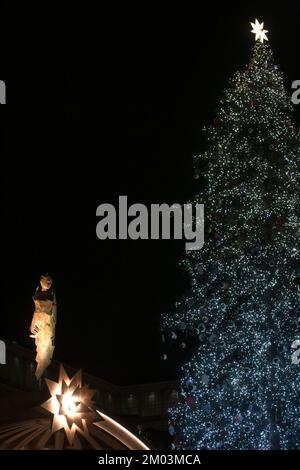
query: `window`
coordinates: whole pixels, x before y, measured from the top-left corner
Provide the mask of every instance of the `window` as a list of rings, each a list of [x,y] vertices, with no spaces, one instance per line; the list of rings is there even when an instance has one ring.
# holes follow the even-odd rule
[[[108,395],[106,397],[106,406],[109,411],[112,411],[113,407],[113,398],[111,394],[112,393],[108,393]]]
[[[95,403],[100,407],[102,407],[104,403],[103,402],[103,394],[97,389],[96,393],[94,397]]]
[[[126,414],[130,414],[135,415],[133,414],[138,414],[138,401],[135,395],[131,393],[127,395],[126,395],[123,400],[123,412]]]
[[[27,363],[25,372],[26,376],[25,383],[26,381],[26,387],[30,389],[34,389],[38,388],[38,382],[35,377],[35,363],[33,362],[29,362],[31,363]]]
[[[0,364],[6,364],[6,346],[4,342],[5,341],[0,340]]]
[[[153,416],[161,414],[162,410],[161,409],[161,397],[158,393],[154,392],[151,392],[145,396],[145,404],[143,412],[144,417],[145,416]]]
[[[173,406],[177,403],[178,399],[178,394],[177,390],[173,389],[170,393],[169,395],[168,402],[168,406]]]

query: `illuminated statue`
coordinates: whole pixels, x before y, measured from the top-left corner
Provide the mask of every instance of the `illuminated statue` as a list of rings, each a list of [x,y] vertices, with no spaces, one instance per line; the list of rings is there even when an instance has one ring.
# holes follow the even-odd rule
[[[42,375],[44,371],[49,365],[52,359],[54,348],[56,318],[57,314],[56,309],[56,298],[52,278],[47,274],[41,276],[39,285],[36,290],[33,299],[35,306],[32,322],[30,327],[31,337],[35,339],[36,349],[37,353],[36,358],[37,365],[35,375],[38,380]]]

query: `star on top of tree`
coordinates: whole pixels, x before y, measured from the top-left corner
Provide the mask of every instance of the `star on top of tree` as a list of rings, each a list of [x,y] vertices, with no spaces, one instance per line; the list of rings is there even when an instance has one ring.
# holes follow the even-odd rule
[[[261,25],[257,19],[255,19],[255,23],[250,23],[252,27],[253,28],[251,32],[254,34],[255,34],[255,40],[260,40],[260,41],[262,44],[264,40],[268,41],[268,38],[266,34],[269,31],[263,29],[264,27],[264,22],[261,23]]]

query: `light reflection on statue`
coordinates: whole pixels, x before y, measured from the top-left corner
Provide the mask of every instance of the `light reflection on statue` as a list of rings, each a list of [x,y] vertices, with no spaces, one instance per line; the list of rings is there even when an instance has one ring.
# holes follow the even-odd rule
[[[33,299],[35,306],[32,322],[30,327],[31,337],[35,339],[36,351],[36,359],[37,365],[35,375],[38,381],[42,375],[45,369],[50,365],[52,358],[55,345],[55,328],[57,315],[56,298],[52,279],[50,275],[46,274],[41,276],[39,284],[35,292]]]

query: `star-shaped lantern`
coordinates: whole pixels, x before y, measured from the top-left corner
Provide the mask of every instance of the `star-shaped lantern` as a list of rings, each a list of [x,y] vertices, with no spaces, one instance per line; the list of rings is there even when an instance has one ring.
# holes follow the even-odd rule
[[[261,25],[257,19],[256,18],[255,23],[250,23],[252,27],[253,28],[251,32],[255,34],[255,40],[260,40],[260,41],[262,44],[264,40],[268,41],[268,38],[266,34],[269,31],[262,28],[264,28],[264,22],[261,23]]]
[[[53,414],[52,429],[52,434],[63,428],[71,446],[77,430],[82,434],[88,433],[87,426],[87,422],[92,423],[99,418],[96,412],[93,408],[93,403],[92,398],[95,394],[95,390],[89,389],[88,386],[82,386],[82,370],[78,371],[71,380],[62,365],[60,365],[59,376],[59,381],[55,382],[49,379],[45,379],[49,390],[51,394],[51,398],[44,402],[41,406]]]
[[[24,420],[0,424],[0,449],[39,449],[91,449],[101,450],[105,449],[116,450],[150,450],[147,446],[132,433],[117,422],[102,412],[94,408],[92,398],[96,391],[82,385],[82,371],[77,372],[70,380],[62,365],[60,365],[58,382],[49,379],[45,379],[52,398],[40,405],[50,413],[45,419],[45,413],[37,417],[38,409],[33,409],[33,415]]]

